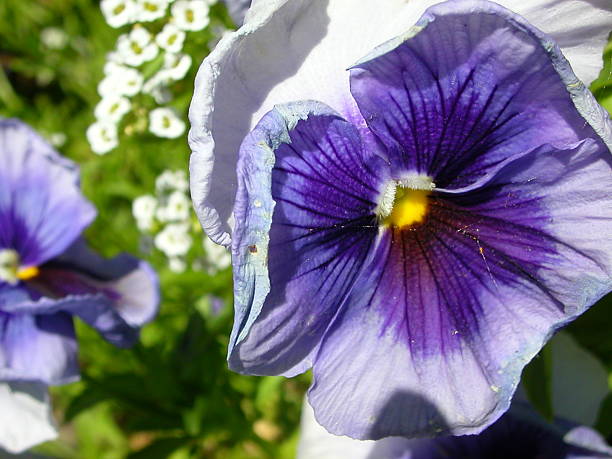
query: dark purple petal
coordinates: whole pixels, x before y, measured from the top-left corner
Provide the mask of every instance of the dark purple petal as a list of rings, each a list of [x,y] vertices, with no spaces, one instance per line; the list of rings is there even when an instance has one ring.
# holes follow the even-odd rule
[[[368,125],[387,147],[393,173],[398,178],[414,172],[430,176],[438,188],[458,188],[467,186],[492,173],[501,163],[547,143],[563,149],[595,133],[576,109],[572,96],[587,92],[583,85],[575,78],[558,49],[550,40],[518,16],[491,2],[468,0],[443,3],[430,8],[412,30],[380,47],[353,68],[351,76],[351,90]]]
[[[397,438],[390,442],[377,444],[371,451],[370,457],[380,459],[492,459],[602,459],[612,457],[612,450],[597,432],[587,427],[578,427],[564,435],[563,423],[550,424],[535,414],[531,408],[517,404],[497,422],[479,435],[453,436],[422,440],[410,440]],[[582,442],[580,446],[567,440],[573,436],[573,431],[579,431]]]
[[[78,169],[73,163],[61,157],[41,138],[27,126],[17,120],[0,120],[0,162],[3,166],[0,170],[0,249],[14,249],[20,254],[22,266],[37,266],[62,253],[81,233],[95,217],[95,208],[81,195],[78,184]]]
[[[612,196],[606,191],[612,187],[612,159],[602,143],[590,140],[565,151],[537,150],[503,167],[486,187],[456,194],[439,194],[431,197],[429,216],[424,224],[406,229],[389,229],[379,241],[370,265],[365,268],[338,318],[327,332],[314,366],[315,383],[309,396],[319,421],[333,432],[360,438],[379,438],[392,435],[408,436],[445,432],[459,434],[479,432],[507,409],[523,368],[556,329],[578,315],[612,288],[610,244],[600,236],[611,232]],[[381,420],[374,425],[371,417]]]
[[[15,381],[23,380],[32,381],[40,381],[46,384],[62,384],[74,381],[78,378],[77,347],[72,320],[69,314],[63,312],[41,315],[35,315],[27,313],[8,313],[0,311],[0,380]]]
[[[233,246],[236,316],[230,349],[230,366],[236,370],[262,374],[295,373],[303,371],[311,365],[311,355],[319,344],[321,337],[352,285],[378,231],[374,209],[386,169],[384,164],[364,150],[357,129],[322,103],[306,102],[277,107],[265,116],[243,143],[240,154],[239,171],[239,189],[234,210],[236,218]]]

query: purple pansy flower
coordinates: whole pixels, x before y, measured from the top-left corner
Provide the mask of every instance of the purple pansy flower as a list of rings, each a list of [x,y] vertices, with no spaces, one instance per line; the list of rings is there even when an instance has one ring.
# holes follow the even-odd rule
[[[449,0],[430,7],[411,29],[414,11],[404,2],[388,1],[389,8],[353,8],[363,27],[346,18],[354,2],[255,2],[245,27],[222,43],[201,68],[191,109],[192,191],[202,224],[214,241],[226,245],[231,239],[225,217],[233,217],[232,247],[234,270],[236,316],[229,349],[229,367],[244,373],[294,375],[313,367],[314,382],[308,396],[319,422],[331,432],[358,438],[478,433],[507,411],[523,368],[557,329],[578,315],[611,289],[612,251],[605,237],[612,229],[611,162],[612,128],[608,116],[574,73],[554,39],[502,5],[482,0]],[[233,216],[220,204],[234,186],[226,177],[236,161],[231,149],[253,122],[258,122],[240,146]],[[345,59],[366,45],[379,45],[344,73],[321,45],[326,41]],[[558,39],[575,64],[580,64],[581,47],[560,34]],[[380,45],[381,16],[389,22],[385,32],[403,33]],[[294,53],[280,66],[276,46],[288,46]],[[572,10],[568,2],[546,2],[552,13]],[[588,11],[610,17],[610,8],[591,3]],[[249,63],[259,70],[246,78]],[[585,65],[584,80],[595,76]],[[299,72],[301,87],[294,85]]]
[[[95,217],[95,208],[80,194],[78,168],[70,161],[61,157],[40,137],[27,126],[16,120],[0,120],[0,155],[2,166],[0,170],[0,381],[4,382],[2,396],[17,400],[28,395],[40,403],[27,411],[47,416],[44,409],[44,397],[31,395],[40,392],[39,386],[67,383],[78,379],[77,346],[73,322],[74,315],[97,329],[104,338],[117,346],[129,346],[138,338],[138,329],[156,315],[159,299],[157,278],[148,264],[128,255],[122,255],[110,260],[103,259],[88,249],[79,236]],[[0,445],[13,451],[31,446],[31,438],[11,436],[11,432],[3,428],[6,438],[0,438]],[[18,415],[11,410],[0,417],[10,416],[13,426]],[[14,402],[15,407],[24,405]]]

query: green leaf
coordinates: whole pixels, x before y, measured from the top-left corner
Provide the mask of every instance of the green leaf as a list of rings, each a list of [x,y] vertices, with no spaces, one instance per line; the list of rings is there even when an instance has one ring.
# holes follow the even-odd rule
[[[605,366],[610,370],[612,369],[612,341],[610,332],[612,329],[612,294],[608,294],[570,325],[566,329],[583,347],[598,357]]]
[[[609,393],[605,400],[603,402],[600,408],[598,419],[595,425],[596,429],[606,437],[610,437],[612,434],[612,393]]]
[[[190,438],[162,438],[154,441],[149,445],[136,452],[129,454],[128,459],[166,459],[177,450],[188,445],[191,440]]]
[[[88,387],[71,400],[65,412],[64,417],[64,422],[70,422],[71,420],[82,412],[89,409],[108,398],[106,394],[89,387]]]
[[[550,345],[546,345],[542,350],[527,366],[524,371],[521,379],[529,400],[543,417],[551,421],[554,414],[553,410],[552,395],[552,354]]]

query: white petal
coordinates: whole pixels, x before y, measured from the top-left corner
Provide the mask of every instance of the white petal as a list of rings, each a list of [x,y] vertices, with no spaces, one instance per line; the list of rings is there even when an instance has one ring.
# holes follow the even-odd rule
[[[236,160],[241,141],[259,119],[276,104],[299,100],[315,99],[324,102],[351,119],[359,121],[353,100],[349,93],[347,68],[377,45],[404,32],[416,22],[425,10],[442,0],[334,0],[322,1],[300,0],[255,0],[241,29],[224,37],[202,64],[198,72],[190,113],[191,128],[189,138],[192,154],[190,162],[192,195],[198,216],[206,233],[218,244],[229,245],[231,238],[231,215],[236,186]],[[604,34],[610,32],[610,0],[500,0],[497,2],[518,12],[558,40],[580,78],[590,81],[601,67]]]
[[[577,344],[575,340],[567,333],[561,331],[551,340],[552,348],[552,384],[553,408],[556,416],[576,422],[582,425],[593,426],[597,418],[599,407],[608,393],[608,379],[606,370],[596,358]]]
[[[496,0],[496,2],[522,15],[534,25],[553,37],[570,63],[577,76],[588,85],[597,77],[603,66],[603,59],[602,54],[612,28],[612,1],[608,0]]]
[[[0,405],[2,409],[0,413],[0,448],[16,454],[45,441],[51,440],[57,437],[57,433],[53,419],[46,386],[42,384],[21,382],[10,383],[2,382],[0,386]]]

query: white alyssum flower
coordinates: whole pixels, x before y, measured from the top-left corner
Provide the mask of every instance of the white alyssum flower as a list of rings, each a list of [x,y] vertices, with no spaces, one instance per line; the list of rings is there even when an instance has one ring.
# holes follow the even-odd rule
[[[173,110],[163,107],[152,110],[149,115],[149,128],[150,132],[159,137],[168,138],[176,138],[182,135],[185,130],[185,123],[179,118],[177,116]]]
[[[169,190],[177,190],[185,192],[188,189],[189,185],[186,172],[183,170],[178,170],[174,171],[170,170],[166,170],[158,176],[155,182],[155,187],[158,192],[165,192]]]
[[[137,67],[148,61],[152,60],[157,56],[159,49],[156,43],[152,40],[152,36],[147,30],[142,27],[135,27],[130,33],[119,36],[117,43],[117,50],[124,62],[129,65]]]
[[[179,257],[170,257],[168,261],[170,270],[176,273],[181,273],[185,271],[187,266],[187,265],[184,259]]]
[[[177,27],[183,30],[190,31],[196,31],[201,30],[209,24],[209,7],[208,2],[201,0],[176,0],[171,8],[172,16]]]
[[[171,53],[177,53],[181,51],[186,36],[185,32],[174,25],[168,22],[156,37],[155,40],[159,47]]]
[[[163,208],[163,221],[188,221],[190,216],[191,202],[188,196],[184,192],[178,191],[173,191],[168,198],[166,204]]]
[[[107,61],[103,67],[103,71],[105,76],[116,74],[122,71],[125,67],[122,62],[120,62],[118,53],[113,52],[107,54]],[[111,58],[110,56],[114,56]]]
[[[204,237],[203,246],[206,253],[206,259],[207,263],[206,270],[208,274],[213,275],[231,265],[231,256],[229,250],[211,241],[208,237]]]
[[[106,75],[112,73],[119,68],[123,68],[124,63],[122,55],[115,50],[106,53],[106,62],[104,68],[104,74]]]
[[[40,36],[41,41],[43,45],[49,49],[57,50],[62,49],[67,45],[69,40],[69,36],[62,29],[55,27],[49,27],[42,30]]]
[[[107,96],[100,100],[100,102],[95,106],[94,114],[97,119],[101,121],[109,121],[117,124],[131,108],[131,103],[126,97],[120,96]]]
[[[132,204],[132,213],[137,223],[138,228],[142,231],[147,231],[152,228],[158,203],[157,199],[151,195],[144,195],[135,199]]]
[[[137,14],[136,18],[138,22],[150,22],[165,16],[166,11],[169,1],[170,0],[137,0]]]
[[[100,6],[107,23],[114,28],[118,28],[135,21],[136,6],[134,0],[102,0]]]
[[[159,222],[166,223],[171,221],[171,220],[167,215],[167,211],[165,206],[159,206],[156,210],[155,217]]]
[[[189,250],[192,244],[192,239],[188,232],[189,228],[189,224],[177,223],[173,223],[165,226],[165,227],[161,232],[156,235],[154,242],[156,247],[163,252],[169,257],[176,257],[185,255]]]
[[[190,68],[192,63],[192,57],[186,54],[176,53],[167,53],[164,57],[164,63],[163,70],[169,79],[174,80],[180,80],[185,77],[186,74]]]
[[[169,78],[164,74],[164,70],[162,69],[155,74],[144,83],[142,89],[143,93],[152,95],[157,102],[162,104],[169,102],[169,100],[165,100],[167,95],[167,87],[170,82]],[[170,101],[172,96],[169,96]]]
[[[50,134],[49,133],[48,139],[49,141],[54,147],[59,148],[63,146],[66,142],[67,141],[67,137],[65,133],[61,132],[54,132]]]
[[[128,96],[133,96],[139,93],[142,88],[143,82],[143,76],[139,71],[125,66],[115,65],[112,72],[106,75],[104,79],[98,84],[98,92],[102,97],[117,96],[123,95]]]
[[[173,97],[172,92],[168,89],[167,85],[164,80],[163,82],[155,79],[149,79],[143,86],[142,92],[151,95],[154,99],[156,103],[161,105],[166,104],[172,101]]]
[[[143,88],[143,92],[152,95],[158,103],[167,103],[169,99],[167,95],[166,87],[174,81],[178,81],[184,78],[191,66],[192,60],[189,55],[177,53],[166,53],[164,57],[164,65],[156,74],[144,83]]]
[[[87,128],[86,135],[91,147],[94,152],[101,155],[106,153],[115,148],[118,144],[117,128],[114,123],[107,121],[97,121]]]

